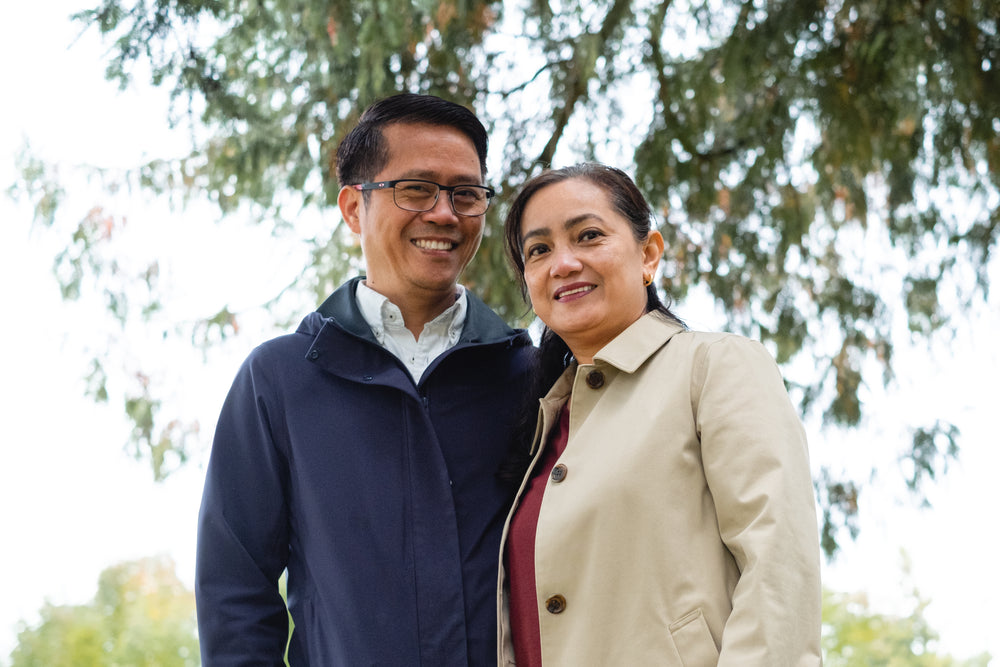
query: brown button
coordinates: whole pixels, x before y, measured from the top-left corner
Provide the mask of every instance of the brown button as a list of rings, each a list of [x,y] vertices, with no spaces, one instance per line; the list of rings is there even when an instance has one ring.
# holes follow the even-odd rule
[[[568,470],[565,464],[558,464],[551,470],[551,479],[557,483],[563,481],[566,477],[568,473]]]
[[[546,599],[546,610],[552,614],[558,614],[563,612],[566,607],[566,599],[561,595],[556,595]]]
[[[593,370],[586,376],[586,382],[589,387],[593,389],[599,389],[604,385],[605,379],[603,372],[597,370]]]

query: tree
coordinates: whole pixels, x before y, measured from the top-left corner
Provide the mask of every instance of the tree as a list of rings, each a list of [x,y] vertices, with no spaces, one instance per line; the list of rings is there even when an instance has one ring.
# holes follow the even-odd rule
[[[390,4],[380,0],[105,0],[76,17],[113,42],[106,75],[126,86],[145,71],[154,85],[170,87],[176,102],[173,122],[192,117],[194,147],[183,159],[151,161],[117,177],[119,182],[181,197],[208,195],[225,213],[243,209],[280,233],[306,212],[333,208],[337,186],[329,163],[333,150],[362,107],[376,98],[401,90],[440,94],[475,108],[488,125],[494,149],[491,180],[506,194],[543,166],[597,158],[628,168],[653,203],[669,248],[659,285],[675,299],[703,289],[725,310],[727,327],[767,341],[783,368],[804,415],[820,415],[834,429],[861,424],[865,386],[893,381],[894,322],[902,317],[911,336],[923,340],[957,325],[951,320],[988,297],[988,266],[1000,232],[1000,0],[778,0],[766,3],[730,0],[571,0],[563,4],[460,0]],[[323,295],[358,266],[358,250],[340,224],[310,237],[311,266],[272,302],[304,294]],[[77,226],[56,271],[72,297],[93,274],[107,277],[107,249],[116,221],[98,208]],[[491,211],[483,247],[464,281],[513,323],[528,317],[502,259],[498,206]],[[183,459],[185,427],[162,417],[156,388],[142,384],[126,406],[136,426],[134,441],[155,463],[169,453]],[[957,455],[959,430],[953,423],[913,423],[910,486],[916,490]],[[823,547],[832,554],[844,530],[855,531],[859,482],[823,469],[816,484],[824,514]],[[18,192],[34,201],[42,221],[55,220],[61,191],[44,166],[27,159]],[[211,341],[235,331],[239,313],[222,304],[186,333]],[[130,305],[125,288],[106,288],[108,307],[126,318],[156,307],[155,275],[132,274],[151,288],[142,307]],[[107,373],[98,356],[92,380],[99,396]]]
[[[906,616],[895,616],[879,614],[871,611],[864,595],[838,593],[823,591],[823,636],[822,641],[824,664],[829,667],[989,667],[991,656],[987,652],[965,660],[956,659],[948,655],[939,655],[935,650],[937,635],[924,618],[923,612],[928,603],[914,591],[914,609]]]
[[[18,633],[18,643],[11,655],[11,667],[100,667],[106,665],[128,665],[136,667],[193,667],[201,664],[195,627],[195,606],[193,593],[185,588],[175,574],[173,562],[168,559],[149,558],[108,567],[101,573],[95,598],[84,605],[56,605],[46,602],[40,611],[40,622],[32,627],[23,622]]]

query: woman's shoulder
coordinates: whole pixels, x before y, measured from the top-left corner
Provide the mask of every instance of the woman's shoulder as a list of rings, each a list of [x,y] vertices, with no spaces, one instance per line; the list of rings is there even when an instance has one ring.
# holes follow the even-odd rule
[[[686,353],[694,359],[706,362],[714,360],[741,360],[745,362],[750,360],[770,366],[775,363],[772,355],[761,342],[739,334],[728,332],[701,331],[686,329],[672,336],[668,348],[673,346],[673,353]]]
[[[685,331],[674,336],[667,348],[673,346],[673,367],[686,367],[695,382],[703,382],[709,377],[743,378],[746,382],[758,382],[763,378],[781,378],[781,372],[773,356],[762,342],[738,334],[726,332]]]
[[[750,346],[759,345],[759,342],[739,334],[729,332],[717,331],[706,331],[687,329],[683,330],[674,336],[685,340],[689,345],[696,346],[731,345],[732,346]]]

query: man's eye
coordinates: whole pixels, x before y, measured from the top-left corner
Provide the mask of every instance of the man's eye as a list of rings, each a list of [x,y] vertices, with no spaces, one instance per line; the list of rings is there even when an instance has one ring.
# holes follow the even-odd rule
[[[463,188],[454,190],[454,197],[469,201],[477,201],[483,199],[485,196],[485,192],[477,188]]]
[[[415,182],[401,183],[399,185],[406,194],[412,196],[433,196],[435,187],[430,184]]]

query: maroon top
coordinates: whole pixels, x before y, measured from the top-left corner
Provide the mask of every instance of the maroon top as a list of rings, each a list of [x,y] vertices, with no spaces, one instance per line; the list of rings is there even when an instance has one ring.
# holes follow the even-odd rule
[[[567,446],[569,430],[569,412],[568,404],[561,411],[558,426],[550,435],[548,444],[522,496],[509,528],[506,545],[505,561],[510,583],[509,605],[510,621],[514,652],[518,667],[542,667],[541,644],[534,563],[535,538],[540,508],[544,492],[554,465]]]

